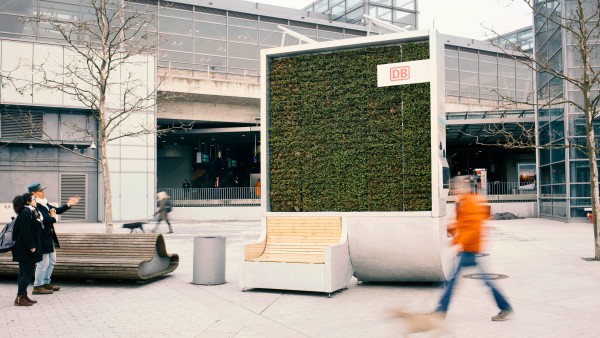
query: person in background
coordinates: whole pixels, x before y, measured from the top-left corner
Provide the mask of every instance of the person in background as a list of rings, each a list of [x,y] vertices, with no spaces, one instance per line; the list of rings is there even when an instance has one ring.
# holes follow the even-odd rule
[[[184,179],[183,183],[182,184],[182,189],[189,189],[191,188],[190,183],[186,180],[188,179]],[[183,194],[184,199],[185,199],[189,200],[190,198],[191,192],[188,190],[184,190],[182,196]]]
[[[45,195],[45,187],[38,183],[33,183],[27,188],[36,202],[36,208],[43,217],[43,229],[41,234],[42,250],[42,260],[36,264],[35,279],[32,294],[51,294],[55,291],[61,290],[59,286],[51,284],[51,277],[56,261],[56,255],[55,248],[60,248],[59,243],[54,226],[56,222],[56,215],[61,214],[68,210],[79,202],[80,198],[75,196],[69,198],[65,204],[58,208],[49,204]]]
[[[496,303],[501,312],[492,317],[492,321],[503,321],[509,318],[513,313],[512,307],[506,299],[501,293],[486,276],[481,265],[476,261],[476,255],[481,251],[483,232],[483,224],[485,220],[489,218],[489,209],[484,203],[484,199],[475,193],[470,193],[469,180],[467,176],[455,177],[452,187],[457,190],[453,193],[459,196],[456,202],[456,221],[452,224],[448,226],[448,230],[453,237],[453,240],[459,252],[458,257],[459,263],[450,279],[444,292],[434,313],[444,318],[449,306],[453,289],[459,276],[461,269],[465,267],[478,267],[484,278],[484,282],[491,290]]]
[[[184,179],[183,183],[182,184],[182,188],[186,189],[190,188],[190,183],[186,180],[188,179]]]
[[[257,198],[260,198],[261,196],[261,182],[260,178],[258,179],[257,180],[255,186],[255,193]]]
[[[167,223],[169,230],[168,234],[173,233],[173,229],[168,217],[169,209],[171,205],[170,196],[166,192],[162,191],[162,192],[157,193],[156,198],[157,196],[158,211],[153,215],[159,215],[158,220],[155,227],[152,231],[153,234],[157,229],[161,221],[163,220]]]
[[[36,208],[36,202],[30,192],[17,196],[12,200],[13,208],[17,216],[13,232],[13,236],[16,240],[12,250],[13,261],[19,262],[19,272],[17,281],[18,287],[17,296],[14,302],[14,306],[30,306],[38,302],[27,297],[27,288],[35,272],[35,264],[42,260],[42,245],[41,240],[42,226],[42,216]]]

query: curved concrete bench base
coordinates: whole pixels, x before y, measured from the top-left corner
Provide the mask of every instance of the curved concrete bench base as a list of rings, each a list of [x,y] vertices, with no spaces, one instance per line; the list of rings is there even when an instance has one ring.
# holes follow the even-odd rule
[[[455,262],[455,252],[448,237],[445,218],[436,218],[421,216],[410,217],[388,216],[347,216],[348,238],[351,259],[355,277],[360,281],[383,282],[395,281],[400,282],[421,282],[444,281],[448,279],[453,270]]]

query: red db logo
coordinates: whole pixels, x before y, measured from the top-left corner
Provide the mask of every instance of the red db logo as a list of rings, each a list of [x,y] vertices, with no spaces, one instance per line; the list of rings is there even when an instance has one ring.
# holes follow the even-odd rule
[[[410,66],[402,66],[400,67],[390,68],[390,81],[397,81],[406,80],[410,79]]]

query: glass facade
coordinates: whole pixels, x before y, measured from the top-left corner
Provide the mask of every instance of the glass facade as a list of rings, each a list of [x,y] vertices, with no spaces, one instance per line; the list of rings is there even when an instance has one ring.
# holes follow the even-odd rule
[[[539,144],[548,146],[548,148],[538,150],[539,162],[540,192],[540,215],[549,217],[566,218],[568,193],[567,188],[567,150],[563,148],[565,141],[565,129],[564,106],[559,104],[555,106],[547,103],[563,96],[563,84],[562,80],[545,72],[537,72],[536,76],[537,98],[539,104],[538,111],[538,122]],[[536,3],[536,13],[534,17],[535,45],[535,53],[537,60],[552,62],[556,70],[562,71],[562,30],[552,21],[560,18],[561,9],[559,1],[545,1]]]
[[[307,10],[320,13],[329,14],[332,21],[339,21],[354,24],[365,24],[363,13],[391,23],[398,26],[411,30],[417,29],[417,0],[319,0],[304,8]]]
[[[349,29],[334,25],[326,25],[277,17],[258,15],[217,8],[152,0],[136,0],[127,2],[140,10],[155,13],[161,42],[158,53],[159,67],[211,72],[213,78],[227,78],[232,75],[244,76],[258,83],[259,69],[259,53],[261,49],[281,46],[283,33],[277,26],[285,26],[299,33],[320,41],[348,38],[366,35],[366,30],[360,27]],[[35,16],[39,13],[53,13],[66,20],[75,20],[86,17],[91,9],[85,5],[86,0],[0,0],[0,38],[57,42],[61,42],[61,38],[56,33],[27,19]],[[286,35],[285,45],[292,45],[301,43],[298,39]]]
[[[546,72],[541,71],[537,73],[538,122],[540,145],[557,145],[553,148],[539,150],[540,166],[540,215],[568,219],[587,216],[584,208],[591,206],[589,179],[590,172],[588,159],[586,154],[574,148],[564,148],[567,139],[570,144],[586,145],[585,119],[582,112],[572,104],[551,104],[552,100],[577,102],[581,101],[581,89]],[[554,20],[565,22],[566,13],[572,13],[577,1],[543,1],[539,0],[535,2],[537,13],[534,18],[535,42],[536,46],[535,55],[541,62],[546,62],[555,70],[573,78],[580,77],[583,66],[580,55],[576,50],[577,46],[570,34],[566,34]],[[600,54],[597,48],[592,48],[591,66],[596,69],[600,69]],[[591,13],[598,3],[594,1],[584,1],[584,8]],[[600,121],[594,121],[595,134],[600,132]],[[596,39],[588,42],[596,46],[600,42],[596,31]],[[597,24],[597,18],[590,20],[590,28]],[[598,96],[598,90],[591,95]]]
[[[533,97],[532,93],[533,85],[532,72],[529,67],[514,60],[512,56],[504,54],[457,46],[445,45],[445,79],[446,97],[466,103],[470,102],[477,103],[484,101],[494,101],[498,103],[504,98],[510,98],[521,102],[525,101],[533,104]]]
[[[520,50],[527,53],[533,53],[534,37],[534,33],[532,27],[526,27],[512,32],[510,32],[502,35],[496,38],[489,40],[494,43],[504,48],[510,49],[516,46]]]

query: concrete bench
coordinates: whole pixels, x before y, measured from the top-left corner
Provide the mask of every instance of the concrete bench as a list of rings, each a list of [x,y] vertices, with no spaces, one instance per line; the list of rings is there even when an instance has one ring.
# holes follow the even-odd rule
[[[167,254],[164,239],[161,234],[137,234],[133,235],[123,234],[57,233],[61,247],[56,249],[57,255],[57,261],[52,277],[96,278],[113,279],[148,280],[172,272],[178,267],[179,259],[178,254]],[[18,275],[18,262],[12,262],[12,252],[0,254],[0,275]]]
[[[264,230],[262,237],[258,243],[246,245],[241,282],[242,289],[256,288],[281,289],[330,293],[346,287],[352,275],[352,268],[349,256],[346,228],[340,217],[270,216],[263,221]]]

